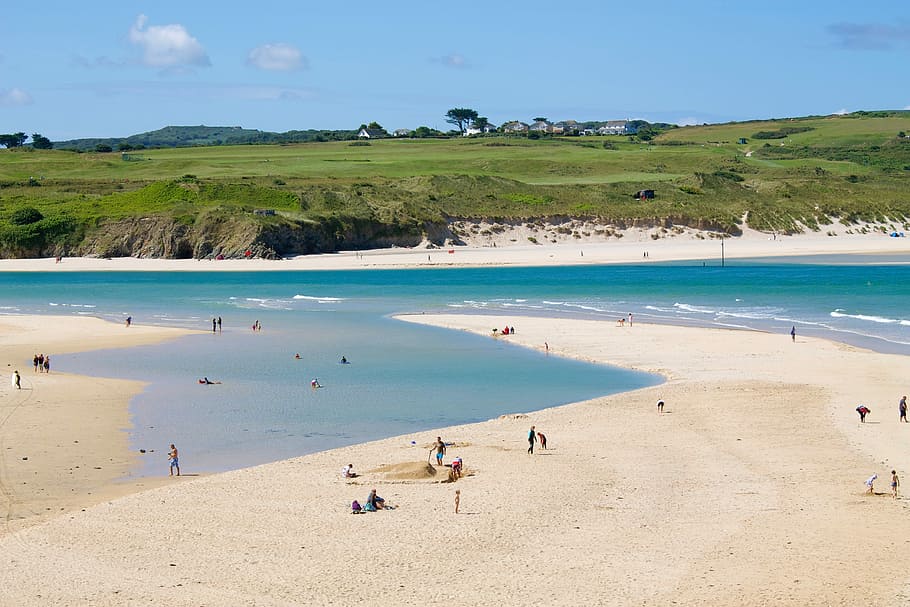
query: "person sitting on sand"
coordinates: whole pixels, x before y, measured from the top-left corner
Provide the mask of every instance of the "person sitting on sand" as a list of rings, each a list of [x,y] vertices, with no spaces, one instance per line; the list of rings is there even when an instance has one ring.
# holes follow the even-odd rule
[[[376,511],[384,508],[384,499],[377,495],[376,489],[372,489],[367,499],[364,509],[367,511]]]
[[[359,514],[364,512],[364,511],[360,504],[357,500],[353,500],[352,505],[351,503],[352,514]]]
[[[353,471],[353,464],[349,464],[342,468],[342,478],[354,478],[358,475]]]

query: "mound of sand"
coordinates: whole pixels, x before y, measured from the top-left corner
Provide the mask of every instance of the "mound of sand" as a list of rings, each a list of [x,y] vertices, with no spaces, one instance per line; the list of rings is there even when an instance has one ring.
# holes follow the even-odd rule
[[[437,472],[435,468],[430,464],[426,462],[406,462],[397,464],[384,464],[369,472],[374,473],[378,473],[389,479],[408,480],[419,480],[430,479],[436,476]]]

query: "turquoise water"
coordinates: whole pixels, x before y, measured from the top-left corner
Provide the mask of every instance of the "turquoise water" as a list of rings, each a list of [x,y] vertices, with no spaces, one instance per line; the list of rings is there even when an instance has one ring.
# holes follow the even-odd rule
[[[394,321],[390,316],[403,311],[491,313],[501,320],[513,314],[615,319],[632,312],[639,321],[773,331],[785,338],[793,325],[799,334],[826,337],[883,351],[910,354],[910,265],[845,265],[841,258],[823,265],[799,263],[730,263],[725,267],[696,264],[561,267],[233,273],[0,273],[0,313],[91,315],[120,322],[130,314],[136,323],[211,329],[211,317],[222,316],[224,333],[188,336],[172,343],[128,350],[54,356],[56,369],[88,374],[136,378],[152,382],[133,404],[133,446],[162,453],[170,442],[178,443],[189,471],[212,473],[358,442],[495,417],[503,413],[532,410],[655,384],[661,380],[652,376],[550,357],[493,339]],[[151,456],[143,472],[159,474],[164,459]],[[205,376],[225,383],[200,387],[195,379]],[[313,391],[308,384],[316,376],[324,388]],[[258,319],[264,330],[255,334],[249,327]],[[342,354],[352,363],[337,364]]]

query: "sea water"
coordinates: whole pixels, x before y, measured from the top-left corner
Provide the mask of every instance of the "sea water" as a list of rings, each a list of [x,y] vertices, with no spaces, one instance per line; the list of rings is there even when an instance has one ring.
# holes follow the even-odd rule
[[[699,263],[660,265],[268,272],[0,273],[0,312],[89,315],[119,322],[131,315],[134,322],[201,329],[207,332],[153,346],[54,356],[54,369],[92,375],[141,379],[151,384],[131,405],[134,423],[131,433],[133,447],[163,455],[171,441],[180,447],[188,471],[216,472],[390,436],[411,435],[433,428],[488,419],[505,413],[524,412],[656,384],[660,377],[565,359],[510,345],[508,341],[401,322],[391,317],[397,313],[465,312],[491,314],[491,329],[522,314],[614,320],[632,313],[637,321],[769,331],[788,339],[791,326],[801,335],[821,336],[887,352],[910,353],[910,267],[898,264],[850,265],[833,258],[827,264],[740,262],[721,267]],[[159,474],[164,459],[148,455],[142,473]],[[214,317],[222,317],[222,332],[211,332]],[[224,383],[199,385],[201,376]],[[314,377],[324,388],[310,389]],[[263,331],[251,330],[258,319]]]

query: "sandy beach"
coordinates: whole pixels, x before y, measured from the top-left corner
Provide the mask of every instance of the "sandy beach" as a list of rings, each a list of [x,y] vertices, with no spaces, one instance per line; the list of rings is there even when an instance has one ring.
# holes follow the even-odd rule
[[[112,497],[132,493],[156,485],[155,479],[129,479],[139,453],[130,452],[126,430],[130,425],[127,403],[144,387],[141,382],[104,378],[104,370],[98,370],[99,377],[86,377],[57,372],[53,365],[53,355],[107,348],[122,348],[159,342],[186,334],[185,330],[132,324],[130,328],[89,317],[61,316],[0,316],[0,361],[4,378],[0,392],[0,535],[60,514],[91,505]],[[39,353],[51,356],[49,373],[35,372],[31,359]],[[14,371],[19,371],[21,389],[14,389],[10,380]]]
[[[550,353],[660,373],[668,379],[660,386],[531,413],[517,411],[489,421],[393,438],[208,477],[165,479],[164,485],[17,528],[13,525],[0,540],[0,605],[112,605],[158,603],[173,605],[480,605],[559,604],[656,605],[896,605],[910,600],[908,576],[899,572],[909,553],[907,500],[890,498],[890,469],[903,477],[908,424],[898,424],[897,399],[907,391],[910,358],[866,351],[823,340],[748,332],[538,318],[420,315],[402,319],[477,333],[491,339],[490,327],[512,324],[518,332],[502,339]],[[426,465],[436,435],[451,443],[444,462],[462,456],[467,475],[453,483],[446,482],[448,469]],[[351,500],[364,501],[372,487],[395,509],[355,516],[350,513]],[[26,440],[3,429],[4,480]],[[549,449],[527,454],[529,426],[547,435]],[[343,480],[339,470],[350,462],[362,476]],[[873,412],[863,425],[854,410],[861,401]],[[865,493],[864,479],[878,473],[874,496]],[[460,513],[453,513],[454,490],[461,490]],[[660,398],[667,403],[663,415],[654,406]],[[123,416],[113,423],[115,430],[129,423]],[[0,393],[10,403],[8,381]],[[440,406],[457,406],[440,395]]]
[[[282,260],[246,259],[217,260],[113,258],[63,258],[59,264],[54,258],[0,260],[0,271],[201,271],[329,270],[436,267],[530,266],[595,265],[617,263],[660,263],[689,260],[703,260],[719,264],[722,257],[726,260],[764,257],[831,255],[910,255],[910,238],[893,238],[871,226],[847,226],[833,224],[818,231],[792,235],[766,234],[746,228],[741,236],[721,240],[716,233],[689,230],[668,233],[660,228],[631,228],[616,231],[622,238],[572,237],[553,232],[551,240],[540,239],[539,244],[529,244],[527,229],[512,229],[481,238],[466,239],[467,245],[436,248],[424,244],[413,248],[395,248],[290,257]]]

